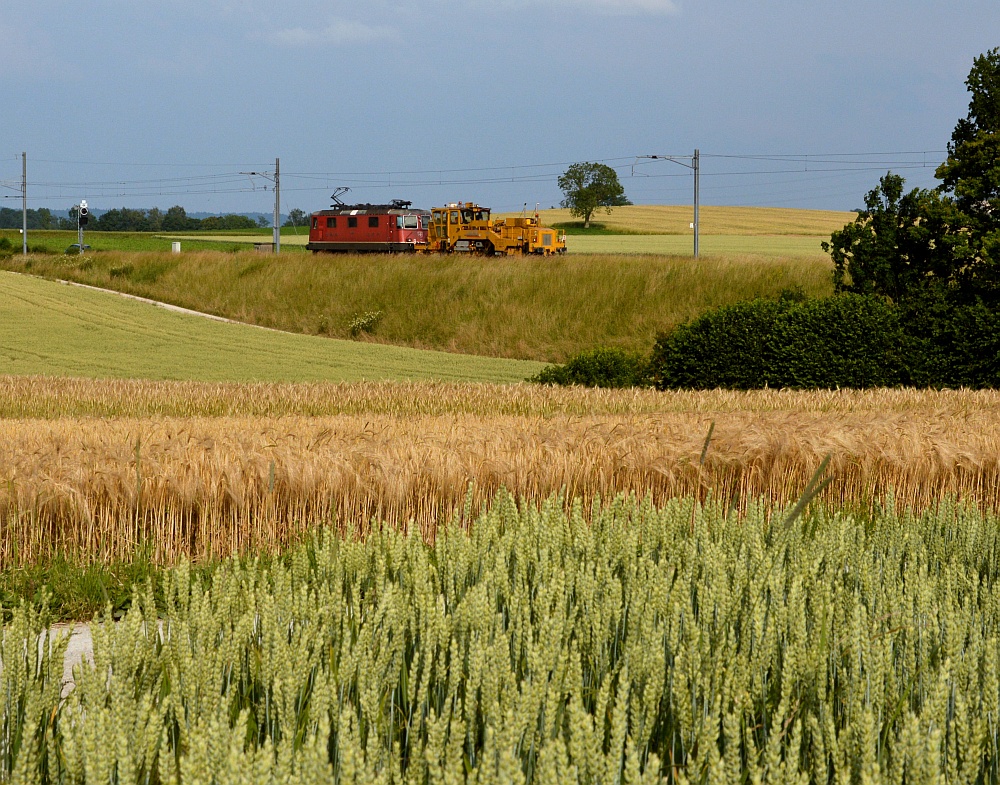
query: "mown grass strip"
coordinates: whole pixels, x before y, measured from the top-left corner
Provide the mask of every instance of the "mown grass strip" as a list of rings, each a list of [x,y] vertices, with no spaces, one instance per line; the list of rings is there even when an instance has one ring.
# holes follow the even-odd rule
[[[504,382],[518,381],[542,369],[539,363],[484,358],[290,334],[243,325],[223,323],[171,311],[101,292],[5,273],[0,276],[0,369],[7,374],[218,381],[332,381],[429,379]]]

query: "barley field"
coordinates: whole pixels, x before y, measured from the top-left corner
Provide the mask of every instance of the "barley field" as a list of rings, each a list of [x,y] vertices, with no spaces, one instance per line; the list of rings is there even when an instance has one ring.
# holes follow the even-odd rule
[[[987,510],[1000,509],[1000,425],[997,393],[888,391],[808,393],[786,391],[670,393],[455,384],[265,385],[212,385],[8,378],[0,380],[0,515],[7,535],[0,541],[0,563],[12,565],[69,553],[76,559],[119,560],[141,547],[163,565],[185,558],[203,561],[234,553],[279,552],[321,524],[353,537],[381,527],[417,532],[430,542],[445,521],[473,516],[502,489],[529,501],[557,496],[589,506],[624,492],[660,503],[678,495],[717,500],[741,511],[761,499],[781,505],[795,498],[827,456],[832,480],[822,499],[848,509],[870,509],[890,495],[899,506],[922,509],[948,496]]]

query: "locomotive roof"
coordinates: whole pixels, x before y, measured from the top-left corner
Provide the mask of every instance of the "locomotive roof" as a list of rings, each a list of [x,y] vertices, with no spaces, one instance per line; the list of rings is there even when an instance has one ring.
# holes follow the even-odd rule
[[[353,205],[334,205],[329,208],[319,211],[313,214],[320,215],[367,214],[390,214],[397,215],[428,214],[428,210],[406,206],[402,206],[398,203],[390,204],[375,204],[366,203]]]

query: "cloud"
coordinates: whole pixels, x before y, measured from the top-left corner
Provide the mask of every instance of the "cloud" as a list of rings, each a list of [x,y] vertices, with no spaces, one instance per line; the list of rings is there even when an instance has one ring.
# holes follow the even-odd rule
[[[274,40],[283,45],[296,47],[329,44],[339,45],[357,43],[365,43],[396,38],[398,34],[394,28],[367,25],[344,19],[334,19],[324,27],[311,28],[307,29],[302,27],[288,28],[278,31],[274,36]]]
[[[672,15],[680,12],[680,4],[675,0],[498,0],[493,5],[521,8],[528,7],[535,8],[546,7],[564,9],[575,9],[585,12],[593,12],[609,15]]]
[[[678,4],[672,0],[551,0],[554,4],[584,8],[590,8],[604,12],[618,14],[671,14],[678,13],[680,9]]]

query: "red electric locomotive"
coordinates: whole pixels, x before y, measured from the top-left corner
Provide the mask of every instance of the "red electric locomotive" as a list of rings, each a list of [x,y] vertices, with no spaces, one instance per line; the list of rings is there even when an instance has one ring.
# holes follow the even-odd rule
[[[426,243],[430,218],[429,210],[411,209],[411,201],[394,200],[388,205],[361,204],[355,205],[344,205],[334,196],[335,204],[329,209],[312,213],[308,249],[314,252],[375,252],[379,253],[414,252],[416,243]]]

